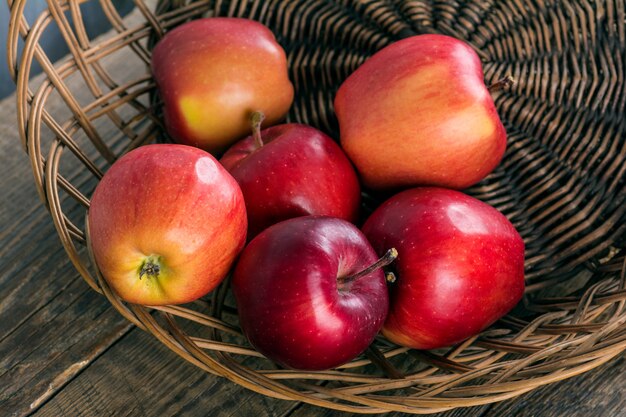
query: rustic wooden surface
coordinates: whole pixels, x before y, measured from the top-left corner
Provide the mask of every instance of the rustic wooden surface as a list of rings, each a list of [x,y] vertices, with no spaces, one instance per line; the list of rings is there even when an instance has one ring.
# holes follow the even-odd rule
[[[206,374],[180,359],[148,335],[130,325],[109,306],[105,298],[92,291],[79,277],[65,255],[48,214],[37,197],[27,157],[21,149],[16,130],[15,97],[10,97],[0,102],[0,304],[0,416],[220,416],[331,416],[348,414],[316,408],[309,405],[270,399],[244,389],[226,380]],[[439,417],[468,416],[626,416],[626,356],[622,356],[586,374],[541,388],[515,399],[492,405],[443,413]]]

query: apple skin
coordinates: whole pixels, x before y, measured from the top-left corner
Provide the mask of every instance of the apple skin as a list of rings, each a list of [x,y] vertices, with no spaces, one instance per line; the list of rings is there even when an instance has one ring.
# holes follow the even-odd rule
[[[250,132],[249,118],[251,111],[262,111],[266,116],[267,124],[277,123],[287,113],[293,100],[294,90],[288,77],[286,55],[270,30],[259,22],[240,18],[220,18],[214,17],[194,20],[169,31],[155,46],[152,56],[152,69],[164,106],[164,117],[167,131],[176,142],[199,147],[213,153],[223,152],[228,146]]]
[[[382,332],[385,337],[397,344],[418,349],[431,349],[452,345],[479,333],[508,312],[518,303],[524,293],[524,242],[514,227],[496,208],[455,190],[425,187],[408,190],[398,194],[385,202],[367,220],[362,229],[379,254],[391,245],[397,249],[398,257],[394,264],[397,276],[396,282],[390,286],[390,310]]]
[[[192,301],[208,293],[222,281],[245,243],[247,224],[244,200],[237,183],[209,153],[193,147],[171,144],[155,144],[140,147],[128,153],[115,162],[99,182],[92,197],[88,217],[91,242],[96,262],[107,282],[122,299],[132,303],[148,305],[179,304]],[[144,273],[140,279],[140,270],[149,260],[158,265],[160,271],[156,274]]]
[[[349,361],[366,349],[380,330],[388,309],[388,292],[383,271],[379,269],[347,283],[339,283],[338,279],[361,271],[378,260],[376,254],[362,233],[353,225],[343,220],[322,216],[307,216],[287,220],[270,227],[253,239],[244,250],[234,270],[232,286],[236,300],[241,327],[251,344],[265,356],[288,368],[307,370],[319,370],[333,368]]]
[[[262,131],[263,146],[259,148],[252,136],[238,142],[229,149],[220,160],[222,164],[238,182],[242,190],[246,204],[249,225],[248,238],[252,238],[271,225],[290,218],[309,215],[323,215],[340,218],[354,223],[358,218],[360,202],[360,187],[356,173],[348,158],[337,143],[320,131],[309,126],[298,124],[285,124],[268,128]]]
[[[478,182],[490,173],[502,159],[506,145],[506,134],[484,80],[480,59],[470,46],[460,40],[442,35],[417,35],[391,44],[372,56],[342,83],[335,98],[334,105],[339,122],[342,147],[355,165],[365,185],[373,189],[398,189],[421,185],[431,185],[457,189],[463,189]]]

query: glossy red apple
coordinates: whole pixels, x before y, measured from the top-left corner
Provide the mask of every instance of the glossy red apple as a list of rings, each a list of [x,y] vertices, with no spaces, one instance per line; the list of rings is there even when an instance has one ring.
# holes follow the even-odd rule
[[[341,149],[331,138],[313,127],[299,124],[287,124],[271,127],[260,132],[261,114],[256,112],[254,124],[254,135],[234,144],[224,155],[220,161],[238,182],[242,190],[246,204],[249,227],[248,235],[250,239],[269,226],[283,220],[295,217],[309,215],[325,215],[339,218],[352,222],[357,220],[360,201],[360,188],[357,176],[350,162]]]
[[[151,305],[176,304],[192,301],[208,293],[222,281],[245,243],[247,226],[244,200],[237,183],[211,155],[197,148],[181,145],[157,144],[140,147],[123,156],[113,164],[98,184],[91,200],[88,219],[92,248],[98,266],[107,282],[120,297],[131,303]]]
[[[479,181],[492,171],[502,158],[506,145],[506,134],[484,80],[480,59],[470,46],[460,40],[447,36],[430,34],[410,37],[389,45],[371,57],[344,81],[338,91],[334,103],[340,127],[341,144],[360,174],[366,186],[376,189],[393,189],[421,185],[435,185],[458,189],[463,189]]]
[[[353,225],[343,220],[321,216],[307,216],[287,220],[270,227],[253,239],[244,250],[234,270],[232,286],[236,300],[241,327],[252,345],[267,357],[288,368],[315,370],[333,368],[351,360],[367,348],[383,324],[388,308],[388,296],[384,272],[378,267],[394,259],[391,253],[378,263],[376,254],[362,233]]]
[[[279,121],[287,112],[293,100],[293,87],[288,77],[286,55],[270,30],[261,23],[246,19],[213,17],[190,21],[168,32],[155,46],[152,57],[152,69],[163,103],[166,128],[171,137],[179,143],[196,146],[211,152],[220,152],[236,141],[250,132],[248,119],[252,111],[259,110],[266,114],[269,125]]]
[[[419,349],[430,349],[451,345],[477,334],[511,310],[520,300],[524,291],[524,243],[515,228],[499,211],[485,203],[457,191],[438,188],[416,188],[398,194],[387,201],[372,214],[363,227],[364,232],[379,254],[392,246],[398,249],[398,257],[394,265],[397,276],[396,282],[390,286],[390,310],[382,332],[390,340],[398,344]]]

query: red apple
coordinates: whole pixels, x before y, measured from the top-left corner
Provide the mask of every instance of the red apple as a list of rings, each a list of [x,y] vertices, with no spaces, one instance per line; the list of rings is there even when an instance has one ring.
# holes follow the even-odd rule
[[[387,201],[372,214],[363,227],[364,232],[379,254],[392,245],[398,250],[398,258],[394,265],[398,278],[390,289],[390,310],[382,332],[390,340],[398,344],[419,349],[429,349],[451,345],[477,334],[511,310],[522,297],[524,290],[524,243],[515,228],[499,211],[485,203],[457,191],[438,188],[416,188],[398,194]]]
[[[421,185],[435,185],[458,189],[467,187],[479,181],[492,171],[502,158],[506,145],[506,134],[488,90],[484,83],[480,59],[470,46],[459,40],[444,35],[419,35],[396,42],[376,53],[347,78],[338,91],[334,104],[340,127],[341,144],[361,175],[365,185],[375,189],[390,189]]]
[[[123,156],[113,164],[98,184],[91,200],[88,219],[92,247],[96,262],[107,282],[120,297],[131,303],[151,305],[176,304],[192,301],[208,293],[222,281],[245,243],[247,226],[244,200],[237,183],[211,155],[199,149],[182,145],[158,144],[140,147]]]
[[[255,113],[254,135],[237,143],[226,152],[220,161],[239,183],[243,193],[247,209],[249,228],[248,237],[250,239],[269,226],[283,220],[295,217],[309,215],[324,215],[341,218],[351,222],[357,221],[360,201],[360,188],[357,176],[350,162],[337,143],[323,133],[309,126],[298,124],[287,124],[271,127],[259,133],[262,114]]]
[[[286,55],[270,30],[260,23],[248,19],[215,17],[194,20],[169,31],[155,46],[152,57],[152,69],[164,106],[164,117],[168,133],[176,142],[200,147],[211,152],[221,152],[238,139],[250,132],[248,118],[253,110],[263,111],[267,116],[269,124],[277,122],[286,114],[293,100],[293,87],[288,77]]]
[[[392,253],[378,263],[376,254],[362,233],[353,225],[343,220],[321,216],[307,216],[287,220],[270,227],[253,239],[244,250],[236,266],[233,276],[232,287],[236,300],[241,327],[251,344],[260,352],[283,366],[296,369],[317,370],[336,367],[354,358],[368,347],[384,322],[388,307],[388,297],[384,273],[379,267],[393,259]]]

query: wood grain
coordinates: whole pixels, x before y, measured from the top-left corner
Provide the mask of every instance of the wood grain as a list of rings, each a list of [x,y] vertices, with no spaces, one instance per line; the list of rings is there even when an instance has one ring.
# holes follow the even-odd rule
[[[626,416],[626,356],[622,354],[619,358],[591,371],[573,378],[555,384],[544,386],[521,396],[511,401],[493,404],[486,415],[490,417],[501,416],[540,417],[584,417],[593,416],[622,417]]]
[[[27,415],[52,396],[77,374],[131,328],[130,324],[111,308],[104,298],[92,291],[80,278],[68,260],[48,214],[40,203],[35,190],[28,160],[20,147],[15,126],[14,96],[0,102],[0,130],[3,136],[0,142],[0,174],[3,197],[0,209],[0,221],[3,226],[0,235],[0,377],[0,415]]]
[[[163,345],[141,330],[134,329],[75,379],[37,412],[35,416],[146,416],[202,415],[221,416],[255,416],[260,417],[281,416],[298,404],[290,402],[274,400],[247,390],[224,379],[207,374],[173,354]]]

